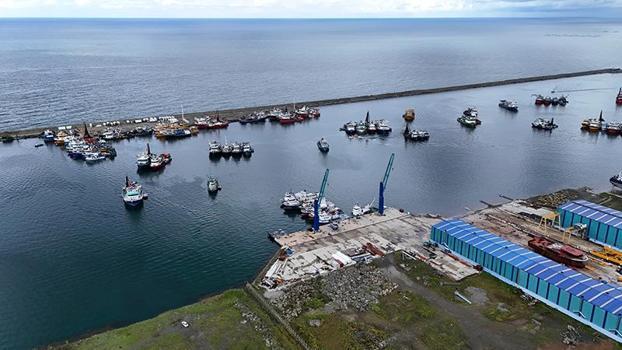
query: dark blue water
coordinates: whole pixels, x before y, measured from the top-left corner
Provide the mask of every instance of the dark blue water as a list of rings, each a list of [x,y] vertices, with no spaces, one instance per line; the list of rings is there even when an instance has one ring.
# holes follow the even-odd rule
[[[102,120],[178,112],[183,104],[186,111],[198,111],[375,93],[607,67],[619,65],[622,20],[554,19],[351,20],[24,20],[0,19],[0,130],[63,124],[67,122]]]
[[[134,156],[145,148],[145,139],[117,143],[118,158],[91,166],[70,159],[54,145],[34,149],[35,139],[0,145],[0,348],[27,348],[73,337],[95,330],[140,320],[252,279],[276,248],[266,238],[266,231],[278,228],[292,230],[305,228],[303,221],[284,215],[277,205],[284,191],[301,189],[318,190],[326,167],[331,169],[327,196],[348,212],[354,203],[373,200],[391,152],[397,155],[387,192],[387,204],[413,211],[454,215],[482,205],[478,200],[499,201],[498,193],[518,198],[576,185],[608,189],[607,177],[619,171],[622,139],[582,133],[578,127],[581,120],[604,110],[604,118],[622,120],[622,111],[612,103],[622,78],[614,74],[327,107],[319,120],[288,127],[277,125],[232,125],[227,131],[207,132],[180,142],[151,141],[153,151],[172,153],[174,161],[163,173],[137,177]],[[169,111],[182,101],[196,109],[280,101],[287,99],[314,98],[491,79],[500,76],[531,75],[548,69],[562,71],[614,65],[620,49],[611,39],[620,35],[606,23],[557,21],[555,26],[541,21],[509,22],[493,20],[475,24],[471,21],[337,21],[203,22],[104,21],[91,24],[82,21],[0,22],[2,40],[0,62],[2,111],[20,110],[25,119],[1,116],[6,125],[30,125],[143,111]],[[362,118],[368,109],[374,118],[388,118],[396,131],[388,139],[350,140],[337,130],[344,122]],[[208,158],[207,144],[212,139],[252,141],[257,151],[250,160],[212,162]],[[126,174],[138,179],[151,196],[141,211],[126,211],[119,195]],[[413,106],[417,109],[416,127],[429,129],[433,137],[425,144],[406,144],[399,134],[403,109]],[[531,94],[554,90],[573,90],[566,108],[536,109]],[[483,125],[474,131],[462,129],[455,120],[468,104],[479,107]],[[533,132],[529,123],[538,116],[554,117],[560,126],[552,133]],[[532,35],[500,47],[509,34],[492,34],[496,28],[528,31]],[[208,174],[218,176],[224,189],[213,199],[205,193]],[[502,111],[496,105],[499,98],[518,99],[521,111],[516,115]],[[327,137],[332,150],[324,157],[314,143],[321,137]],[[567,35],[580,32],[597,36],[551,37],[546,33]],[[490,55],[472,56],[491,45]],[[586,53],[582,50],[594,46],[603,54]],[[540,47],[527,53],[514,46]],[[292,49],[307,48],[306,54],[293,54]],[[411,52],[408,58],[396,53]]]

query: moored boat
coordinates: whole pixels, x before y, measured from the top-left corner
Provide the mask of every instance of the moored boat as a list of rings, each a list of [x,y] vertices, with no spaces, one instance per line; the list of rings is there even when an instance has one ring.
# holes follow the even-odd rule
[[[232,142],[231,155],[234,157],[238,157],[242,156],[242,147],[239,143],[235,142],[233,144]]]
[[[616,175],[612,176],[610,179],[610,183],[614,186],[618,188],[622,189],[622,171]]]
[[[376,121],[375,123],[377,131],[376,132],[380,135],[389,135],[387,134],[391,133],[392,129],[387,121],[383,119],[383,120]]]
[[[319,108],[310,108],[309,111],[309,117],[315,118],[319,118],[320,116],[320,112]]]
[[[216,141],[211,141],[209,144],[209,156],[212,157],[218,157],[222,155],[222,152],[220,143]]]
[[[278,118],[280,124],[284,125],[293,124],[297,122],[296,117],[292,115],[289,113],[282,113]]]
[[[210,129],[218,129],[227,128],[230,122],[221,120],[217,117],[213,120],[210,120],[207,125],[207,128]]]
[[[221,154],[226,157],[232,156],[231,155],[232,149],[232,145],[226,143],[221,146]]]
[[[621,134],[622,132],[622,123],[613,121],[612,121],[605,124],[605,130],[608,135],[616,136]]]
[[[428,131],[424,130],[410,130],[409,126],[407,124],[403,133],[404,136],[406,140],[411,141],[419,142],[420,141],[426,141],[429,139],[430,135]]]
[[[301,106],[303,107],[294,110],[294,113],[296,117],[299,117],[304,119],[309,117],[309,108],[306,106]]]
[[[545,100],[543,96],[541,95],[537,95],[535,101],[535,105],[542,105],[544,104],[544,100]]]
[[[48,129],[42,132],[41,137],[45,143],[52,143],[54,142],[55,134],[53,131]]]
[[[250,143],[248,142],[244,142],[242,145],[242,150],[243,156],[247,158],[251,157],[254,152],[254,150]]]
[[[532,128],[541,130],[545,130],[550,131],[558,127],[558,125],[554,123],[554,117],[549,120],[547,120],[543,118],[538,118],[532,122]]]
[[[571,246],[551,241],[543,237],[535,237],[528,241],[528,246],[535,252],[558,262],[572,267],[581,268],[585,267],[588,260],[588,257],[580,250]]]
[[[357,124],[356,123],[351,121],[351,122],[346,123],[343,128],[347,135],[354,135],[356,132],[356,128]]]
[[[620,88],[619,92],[616,98],[616,105],[622,105],[622,88]]]
[[[139,170],[149,169],[150,167],[151,153],[149,144],[147,144],[147,148],[145,153],[140,153],[137,157],[136,164]]]
[[[502,108],[512,112],[518,112],[518,104],[515,102],[508,100],[503,99],[502,101],[501,99],[498,105]]]

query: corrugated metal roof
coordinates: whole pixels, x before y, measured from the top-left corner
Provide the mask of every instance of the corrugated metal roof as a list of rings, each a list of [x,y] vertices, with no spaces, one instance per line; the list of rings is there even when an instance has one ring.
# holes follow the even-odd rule
[[[591,219],[603,223],[616,227],[622,227],[622,212],[617,210],[587,201],[583,200],[577,200],[566,203],[558,208],[561,210],[565,210]]]
[[[447,232],[448,235],[474,246],[522,270],[540,278],[575,296],[584,299],[608,312],[622,316],[622,288],[597,280],[566,266],[553,261],[532,251],[486,231],[470,225],[460,220],[446,220],[435,224],[434,228]],[[566,207],[575,208],[568,203]]]

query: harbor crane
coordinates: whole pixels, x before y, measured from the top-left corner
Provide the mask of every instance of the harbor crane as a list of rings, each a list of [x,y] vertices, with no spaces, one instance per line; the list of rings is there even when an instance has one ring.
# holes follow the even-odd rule
[[[379,213],[380,215],[384,215],[384,191],[385,191],[388,184],[389,177],[392,170],[395,155],[396,154],[392,153],[389,160],[382,182],[380,182],[379,187]]]
[[[329,173],[329,169],[326,169],[324,176],[318,196],[315,200],[314,203],[314,213],[312,229],[315,232],[319,231],[319,208],[321,204],[321,202],[324,197],[325,192],[327,185]]]

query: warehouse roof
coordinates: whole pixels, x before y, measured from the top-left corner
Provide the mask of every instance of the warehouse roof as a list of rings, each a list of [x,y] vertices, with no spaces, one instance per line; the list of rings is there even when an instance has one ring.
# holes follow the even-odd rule
[[[446,220],[438,223],[432,227],[445,232],[458,240],[465,242],[512,265],[553,285],[575,296],[583,299],[613,314],[622,315],[622,288],[594,279],[571,268],[553,261],[532,251],[486,231],[475,227],[460,220]]]
[[[587,201],[583,200],[574,200],[563,205],[558,209],[568,211],[588,218],[617,228],[622,226],[622,212],[617,210]]]

